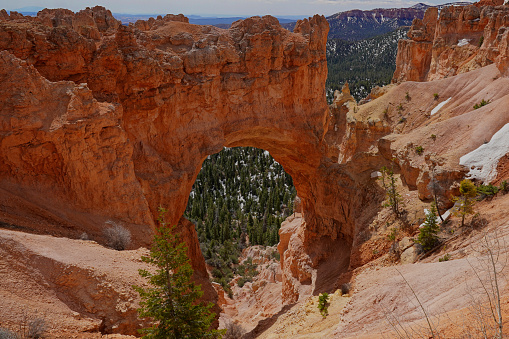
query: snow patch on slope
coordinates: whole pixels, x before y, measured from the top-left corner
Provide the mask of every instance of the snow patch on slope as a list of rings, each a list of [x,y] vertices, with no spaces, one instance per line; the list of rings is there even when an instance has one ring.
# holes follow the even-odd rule
[[[497,173],[496,169],[499,161],[505,154],[509,153],[509,123],[508,123],[495,133],[489,142],[480,146],[480,147],[460,158],[460,164],[469,168],[470,170],[467,177],[471,179],[477,179],[481,180],[486,184],[490,183],[496,177]]]
[[[460,40],[459,40],[457,45],[460,47],[463,46],[467,45],[471,39],[462,39]]]
[[[431,115],[433,115],[437,113],[440,109],[452,99],[452,97],[449,98],[445,101],[440,103],[431,111]]]

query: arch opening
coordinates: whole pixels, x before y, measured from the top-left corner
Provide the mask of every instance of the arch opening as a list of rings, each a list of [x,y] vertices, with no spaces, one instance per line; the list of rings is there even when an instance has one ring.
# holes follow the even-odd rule
[[[268,151],[251,147],[236,147],[234,148],[225,148],[220,152],[207,157],[203,164],[191,191],[184,216],[195,224],[201,250],[206,262],[212,269],[213,280],[221,285],[228,294],[233,297],[229,284],[235,275],[240,275],[243,281],[251,280],[251,276],[246,278],[244,272],[240,272],[238,261],[244,249],[250,246],[257,245],[274,248],[270,252],[277,252],[275,247],[279,242],[279,230],[282,222],[292,213],[296,192],[291,176],[284,171],[283,166],[274,160]],[[278,253],[273,253],[273,257],[278,257]]]

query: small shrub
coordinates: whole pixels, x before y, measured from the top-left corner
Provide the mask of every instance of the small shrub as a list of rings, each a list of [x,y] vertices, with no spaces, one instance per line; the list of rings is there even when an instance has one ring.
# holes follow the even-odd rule
[[[211,273],[214,278],[219,279],[223,278],[224,276],[223,272],[219,269],[217,268],[213,268],[212,272]]]
[[[429,137],[434,141],[435,141],[437,137],[435,134],[433,134]]]
[[[130,244],[131,240],[131,235],[129,231],[121,225],[111,221],[107,222],[113,226],[104,230],[104,234],[106,238],[107,246],[119,251],[125,250]]]
[[[434,100],[438,100],[439,98],[439,94],[438,93],[434,93],[433,96],[434,96]]]
[[[473,107],[474,109],[478,109],[490,103],[489,100],[487,101],[483,99],[482,99],[480,103],[474,105]]]
[[[391,231],[387,236],[389,241],[394,242],[396,239],[398,233],[398,229],[395,227],[394,226],[391,230]]]
[[[405,117],[401,117],[399,121],[399,123],[403,123],[406,122],[407,119]]]
[[[329,297],[328,293],[325,292],[321,294],[320,293],[318,307],[323,318],[326,318],[328,314],[328,310],[329,302],[328,304]]]
[[[403,110],[403,105],[400,103],[397,107],[398,110],[401,111]]]
[[[487,219],[483,217],[478,213],[476,213],[472,218],[471,223],[470,221],[470,226],[475,229],[481,229],[487,226],[489,223],[488,219]]]
[[[409,92],[406,92],[405,99],[408,101],[412,100],[411,99],[410,94],[409,96]]]
[[[451,256],[450,254],[445,254],[444,257],[440,258],[439,257],[439,262],[443,262],[448,261],[450,260]]]
[[[279,261],[280,261],[280,253],[276,250],[274,250],[271,254],[271,258],[276,260]]]
[[[0,328],[0,339],[17,339],[17,335],[14,333],[6,329],[2,328]]]
[[[508,184],[507,180],[505,180],[501,182],[499,189],[500,192],[505,195],[506,194],[509,192],[509,182]]]
[[[240,338],[244,335],[245,331],[244,330],[240,324],[229,321],[227,321],[225,325],[226,332],[222,338],[225,339],[236,339]]]
[[[493,198],[493,196],[497,194],[499,190],[499,188],[495,186],[490,184],[488,185],[483,185],[483,184],[478,187],[477,188],[477,192],[480,196],[479,195],[479,200],[482,200],[486,198],[489,199]]]
[[[481,36],[479,40],[479,47],[481,47],[484,41],[484,36]]]
[[[424,148],[421,146],[417,146],[415,147],[415,151],[418,155],[422,155],[424,152]]]
[[[350,293],[351,285],[350,283],[343,283],[341,286],[341,292],[344,296],[344,294],[348,294]]]
[[[28,322],[28,331],[27,338],[34,339],[38,339],[43,338],[44,333],[46,330],[46,322],[44,319],[40,318],[34,318]]]

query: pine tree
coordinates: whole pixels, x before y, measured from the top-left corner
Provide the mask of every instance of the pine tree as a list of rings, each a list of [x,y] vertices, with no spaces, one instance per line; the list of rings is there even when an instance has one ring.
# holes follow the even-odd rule
[[[389,169],[384,166],[381,170],[382,175],[381,179],[382,181],[382,185],[386,191],[387,200],[386,207],[391,207],[395,215],[398,217],[400,216],[400,209],[401,195],[397,192],[396,183],[396,179],[394,175],[394,171],[391,169]]]
[[[137,286],[134,287],[141,297],[139,313],[142,318],[150,318],[154,321],[153,326],[142,330],[145,338],[163,339],[200,338],[220,338],[222,332],[209,329],[214,318],[214,314],[209,310],[214,304],[204,305],[196,302],[204,293],[192,281],[193,271],[186,253],[187,249],[184,243],[174,231],[174,227],[168,226],[164,220],[165,210],[160,208],[159,225],[149,257],[142,257],[143,261],[156,267],[155,273],[145,270],[140,270],[139,274],[148,280],[150,287],[145,288]]]
[[[329,304],[328,299],[329,301],[329,297],[328,293],[324,292],[325,293],[320,294],[319,299],[318,308],[323,318],[326,318],[328,314],[328,308]]]
[[[437,212],[436,207],[433,202],[430,209],[426,215],[426,219],[425,220],[424,225],[421,229],[416,242],[423,246],[424,251],[428,251],[435,247],[438,242],[438,234],[440,226],[437,222]]]
[[[457,203],[453,211],[453,214],[462,218],[461,225],[463,228],[464,224],[465,218],[467,214],[472,214],[473,212],[474,199],[477,195],[477,188],[470,180],[466,179],[460,183],[460,192],[461,196],[452,199]]]

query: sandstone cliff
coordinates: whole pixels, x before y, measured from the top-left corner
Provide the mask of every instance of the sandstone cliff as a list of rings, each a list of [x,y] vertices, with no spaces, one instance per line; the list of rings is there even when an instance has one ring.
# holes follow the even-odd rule
[[[503,0],[495,1],[481,1],[473,5],[461,7],[455,6],[444,7],[440,12],[435,8],[428,8],[423,20],[415,19],[408,34],[409,40],[400,40],[398,46],[397,66],[392,82],[413,81],[427,81],[439,79],[470,71],[494,63],[504,75],[507,71],[507,34],[506,29],[509,12],[509,7],[503,5]]]
[[[311,276],[298,273],[311,271],[327,254],[318,244],[321,237],[332,243],[340,239],[348,245],[353,235],[353,206],[348,200],[355,193],[350,176],[340,171],[328,155],[328,147],[324,140],[330,118],[325,99],[324,86],[326,74],[325,45],[328,25],[324,17],[318,16],[298,22],[293,33],[283,30],[274,17],[255,17],[234,23],[229,30],[188,24],[185,17],[169,15],[126,27],[121,25],[101,6],[74,13],[62,9],[41,11],[36,18],[2,12],[0,28],[2,114],[0,182],[7,198],[1,217],[5,224],[35,232],[76,237],[85,232],[93,239],[104,243],[102,232],[108,219],[123,223],[133,234],[134,246],[147,245],[151,238],[158,206],[166,206],[170,211],[168,222],[179,223],[185,234],[193,264],[209,298],[213,300],[215,293],[209,283],[194,227],[181,218],[193,183],[205,158],[227,146],[254,146],[268,150],[292,176],[302,201],[305,222],[301,224],[296,248],[298,272],[288,272],[283,280],[287,301],[298,298],[295,285],[311,283]],[[348,188],[337,195],[338,183]]]

